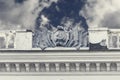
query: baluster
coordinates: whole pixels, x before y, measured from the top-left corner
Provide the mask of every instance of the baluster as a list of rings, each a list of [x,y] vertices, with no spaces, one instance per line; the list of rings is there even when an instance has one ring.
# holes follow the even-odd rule
[[[70,70],[70,68],[69,63],[65,63],[66,67],[66,71],[69,72]]]
[[[117,63],[117,71],[120,71],[120,63]]]
[[[19,72],[20,71],[20,67],[18,63],[15,64],[16,67],[16,71]]]
[[[76,64],[76,71],[78,71],[80,70],[79,67],[80,69],[79,65],[81,64],[77,63]]]
[[[29,65],[30,64],[26,63],[25,62],[26,72],[29,72]]]
[[[59,69],[59,63],[55,63],[56,68],[56,72],[57,72],[61,71]]]
[[[9,72],[10,72],[10,64],[8,63],[4,64],[6,65],[6,71]]]
[[[107,72],[111,71],[110,70],[110,63],[106,63],[107,67]]]
[[[86,72],[89,72],[90,70],[90,63],[85,63],[86,65]]]
[[[37,63],[35,64],[36,72],[39,72],[39,64]]]
[[[100,63],[96,63],[96,68],[98,73],[100,70]]]
[[[49,63],[45,63],[46,67],[46,71],[49,72]]]

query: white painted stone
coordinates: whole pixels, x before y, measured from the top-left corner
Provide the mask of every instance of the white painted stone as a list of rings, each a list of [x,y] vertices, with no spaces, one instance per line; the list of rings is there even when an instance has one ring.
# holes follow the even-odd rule
[[[16,35],[15,41],[16,49],[19,50],[31,50],[32,48],[32,32],[17,32]]]
[[[106,29],[99,28],[95,28],[93,29],[89,29],[89,42],[94,44],[99,43],[103,40],[106,40],[106,44],[108,44],[108,32],[106,31],[109,31],[105,28]]]

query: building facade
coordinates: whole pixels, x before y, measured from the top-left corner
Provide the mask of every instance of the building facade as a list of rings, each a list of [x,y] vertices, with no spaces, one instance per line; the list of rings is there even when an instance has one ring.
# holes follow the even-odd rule
[[[13,31],[15,30],[7,31],[0,31],[0,49],[3,50],[56,50],[56,49],[60,50],[64,49],[77,50],[111,50],[119,50],[120,48],[120,30],[118,29],[99,28],[91,28],[87,31],[82,30],[77,28],[72,28],[74,29],[69,31],[65,30],[62,26],[59,26],[58,29],[53,30],[55,31],[49,31],[45,29],[42,32],[38,30],[37,35],[36,37],[35,33],[29,30]]]
[[[96,28],[92,29],[92,28],[86,33],[87,32],[76,31],[75,33],[71,31],[71,32],[66,31],[66,30],[61,27],[59,27],[59,29],[52,32],[47,32],[47,36],[43,35],[39,35],[37,39],[37,44],[36,48],[33,44],[34,33],[32,31],[28,30],[14,31],[0,31],[0,76],[1,79],[9,80],[13,80],[12,75],[15,79],[16,80],[21,80],[19,79],[26,80],[40,80],[38,79],[47,80],[80,80],[78,79],[88,80],[92,77],[92,79],[92,80],[96,80],[96,79],[99,76],[107,76],[107,78],[106,77],[98,78],[98,80],[100,79],[110,79],[111,75],[116,76],[116,75],[120,75],[120,55],[118,51],[120,47],[120,30],[111,29],[103,28]],[[21,76],[25,76],[23,78],[19,77]],[[101,50],[99,51],[95,51],[93,50]],[[9,78],[5,77],[4,76],[9,76],[7,77]],[[72,44],[72,46],[69,45]],[[96,76],[98,76],[94,77],[92,76]],[[48,46],[51,45],[53,46]],[[101,51],[104,50],[106,51]]]

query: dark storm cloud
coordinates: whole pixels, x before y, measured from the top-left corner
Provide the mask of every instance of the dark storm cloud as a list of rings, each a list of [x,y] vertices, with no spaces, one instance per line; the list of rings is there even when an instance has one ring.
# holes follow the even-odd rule
[[[27,0],[14,0],[16,4],[17,3],[21,4],[25,1]]]
[[[73,20],[74,21],[73,24],[77,23],[82,22],[82,26],[87,29],[87,27],[88,27],[86,23],[85,18],[80,15],[79,14],[80,11],[85,4],[86,2],[86,0],[60,0],[56,3],[52,3],[52,5],[50,7],[43,9],[39,15],[38,21],[37,19],[38,23],[37,24],[40,22],[41,21],[39,21],[41,17],[40,18],[41,15],[45,15],[50,21],[50,24],[56,27],[59,25],[63,25],[61,24],[64,18],[68,18]],[[38,26],[39,28],[40,23]]]

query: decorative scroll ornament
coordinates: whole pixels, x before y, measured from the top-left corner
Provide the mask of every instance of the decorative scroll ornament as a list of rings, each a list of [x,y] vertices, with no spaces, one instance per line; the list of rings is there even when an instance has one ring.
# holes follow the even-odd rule
[[[79,29],[79,26],[71,28],[72,29],[66,30],[65,27],[61,26],[59,26],[55,29],[51,30],[49,30],[45,27],[43,27],[39,30],[37,30],[33,38],[33,47],[39,48],[37,47],[39,47],[43,50],[49,47],[53,48],[56,47],[66,47],[80,49],[80,47],[87,47],[88,45],[88,32],[83,29],[84,28]]]
[[[53,42],[55,46],[62,46],[62,47],[66,46],[66,45],[69,40],[69,32],[65,31],[62,27],[63,26],[59,26],[59,28],[55,31],[50,33],[53,33],[51,35],[51,39]]]

